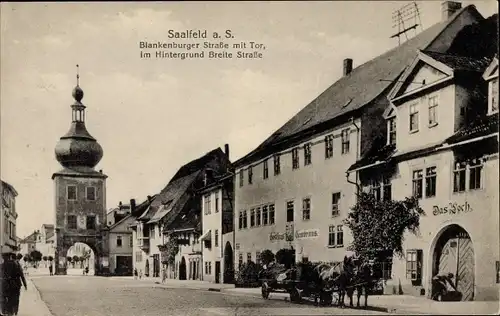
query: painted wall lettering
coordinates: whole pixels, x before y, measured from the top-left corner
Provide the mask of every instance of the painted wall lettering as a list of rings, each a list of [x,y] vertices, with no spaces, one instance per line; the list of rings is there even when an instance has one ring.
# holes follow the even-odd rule
[[[308,230],[304,230],[296,231],[294,235],[290,235],[290,233],[286,233],[274,232],[270,233],[270,238],[269,236],[270,242],[285,240],[290,241],[294,239],[291,237],[295,237],[295,239],[314,239],[319,237],[319,229],[306,229]]]
[[[437,205],[433,206],[433,215],[435,216],[448,213],[450,214],[454,214],[467,213],[472,212],[472,208],[468,202],[463,203],[465,204],[460,204],[456,202],[450,202],[448,206],[441,207]]]

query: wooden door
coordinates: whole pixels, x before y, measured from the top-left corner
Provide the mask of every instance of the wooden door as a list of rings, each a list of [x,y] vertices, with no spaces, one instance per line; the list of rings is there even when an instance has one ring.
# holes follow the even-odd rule
[[[442,249],[440,258],[439,263],[439,274],[441,275],[451,273],[456,276],[456,273],[458,265],[458,253],[457,249],[458,242],[458,238],[451,238],[447,240]]]
[[[215,264],[215,283],[220,283],[221,264],[221,262],[220,261],[216,261]]]
[[[468,237],[462,238],[461,236],[458,241],[458,256],[457,279],[457,289],[462,295],[462,301],[472,301],[474,298],[474,272],[475,268],[474,263],[474,253],[471,239]]]

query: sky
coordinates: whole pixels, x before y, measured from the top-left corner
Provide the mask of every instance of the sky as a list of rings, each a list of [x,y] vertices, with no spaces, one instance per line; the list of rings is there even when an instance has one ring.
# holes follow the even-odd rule
[[[72,90],[76,84],[76,64],[80,64],[80,85],[86,94],[82,101],[86,106],[86,127],[104,148],[104,157],[96,168],[107,174],[107,209],[134,198],[141,202],[149,195],[157,193],[166,185],[179,167],[215,148],[230,144],[230,160],[235,161],[251,151],[330,85],[341,77],[343,58],[353,58],[355,67],[396,46],[398,41],[389,37],[396,31],[392,28],[392,13],[409,1],[339,2],[232,2],[55,3],[0,3],[1,30],[0,93],[1,119],[1,178],[14,186],[19,194],[15,203],[18,212],[17,235],[23,237],[40,228],[42,224],[54,222],[54,186],[50,177],[61,168],[54,155],[54,148],[59,138],[68,131],[71,121]],[[193,29],[222,32],[230,28],[235,41],[256,41],[266,46],[262,59],[206,59],[190,60],[168,59],[140,59],[139,41],[170,41],[166,35],[170,29],[178,31]],[[422,27],[427,28],[440,21],[440,1],[418,2]],[[474,4],[481,14],[487,17],[497,12],[496,0],[484,1],[462,1],[463,5]]]

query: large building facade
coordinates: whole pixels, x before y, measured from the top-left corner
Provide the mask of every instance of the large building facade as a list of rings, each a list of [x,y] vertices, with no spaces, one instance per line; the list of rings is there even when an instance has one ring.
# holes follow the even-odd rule
[[[469,42],[466,49],[457,49],[458,45],[446,52],[422,51],[409,66],[389,95],[390,104],[386,109],[383,116],[386,121],[385,145],[365,157],[355,168],[362,187],[381,200],[388,198],[403,200],[411,195],[417,198],[426,215],[420,217],[420,227],[418,235],[408,233],[405,237],[403,258],[394,257],[386,289],[387,293],[400,292],[407,294],[431,296],[433,292],[432,279],[435,275],[453,273],[456,287],[464,301],[498,299],[500,245],[498,233],[500,229],[498,206],[498,63],[496,47],[491,50],[484,47],[478,55],[473,44]],[[481,24],[481,20],[472,33],[479,37]],[[469,39],[465,31],[462,37]]]
[[[268,248],[275,253],[281,248],[294,248],[297,261],[307,259],[311,261],[340,261],[345,256],[352,237],[343,224],[351,206],[355,205],[360,173],[348,171],[385,140],[386,123],[384,113],[390,104],[388,97],[406,67],[410,65],[419,51],[425,49],[438,52],[446,52],[455,42],[455,38],[464,27],[484,19],[472,5],[462,9],[458,3],[445,2],[443,6],[443,20],[397,47],[353,69],[352,59],[345,59],[343,76],[249,154],[235,162],[235,236],[236,266],[248,261],[256,261],[259,253]]]
[[[2,179],[1,183],[2,199],[2,214],[0,215],[2,232],[0,235],[1,239],[0,243],[1,251],[17,251],[18,244],[17,246],[16,224],[18,215],[16,209],[16,202],[15,200],[18,194],[14,187],[6,182],[5,183]]]

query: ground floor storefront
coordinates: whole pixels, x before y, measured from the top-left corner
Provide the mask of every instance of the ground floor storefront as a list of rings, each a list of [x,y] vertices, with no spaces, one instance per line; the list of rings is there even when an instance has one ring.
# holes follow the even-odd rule
[[[415,236],[410,234],[406,237],[404,245],[404,258],[393,258],[393,278],[387,282],[386,293],[398,293],[430,297],[436,288],[433,284],[432,278],[437,275],[453,274],[452,282],[459,294],[458,300],[466,301],[479,300],[499,300],[500,264],[500,256],[498,199],[487,197],[488,191],[480,191],[462,195],[457,195],[452,197],[451,201],[435,201],[432,206],[424,202],[422,206],[426,214],[421,220],[419,234]]]

